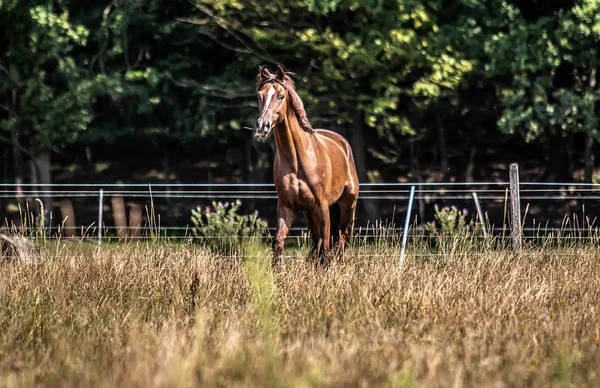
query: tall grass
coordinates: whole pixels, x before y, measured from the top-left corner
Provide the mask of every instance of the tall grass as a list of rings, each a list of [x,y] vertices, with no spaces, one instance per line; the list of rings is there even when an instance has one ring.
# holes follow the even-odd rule
[[[502,249],[489,250],[466,245],[423,258],[414,244],[402,269],[397,268],[397,243],[363,244],[355,239],[344,264],[335,263],[326,271],[306,261],[303,253],[290,252],[279,269],[271,269],[268,251],[260,246],[249,247],[235,258],[224,258],[196,245],[142,242],[105,246],[99,253],[93,244],[48,241],[40,248],[41,260],[34,265],[13,261],[0,264],[0,386],[137,386],[141,387],[206,386],[598,386],[600,382],[600,249],[593,247],[536,248],[517,255]]]

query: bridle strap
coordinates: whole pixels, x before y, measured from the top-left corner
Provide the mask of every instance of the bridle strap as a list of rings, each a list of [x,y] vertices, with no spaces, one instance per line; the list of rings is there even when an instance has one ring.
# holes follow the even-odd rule
[[[285,84],[274,76],[267,79],[260,84],[258,88],[259,90],[262,89],[265,84],[270,83],[277,83],[284,87],[287,91],[287,88]]]

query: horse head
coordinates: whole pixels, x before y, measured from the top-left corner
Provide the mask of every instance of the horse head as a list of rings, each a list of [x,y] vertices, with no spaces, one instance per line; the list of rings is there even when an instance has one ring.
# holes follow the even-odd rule
[[[278,64],[276,74],[270,73],[266,66],[259,67],[259,71],[257,77],[257,91],[259,115],[256,124],[254,137],[259,140],[266,140],[272,132],[273,128],[283,121],[288,113],[289,106],[297,116],[300,125],[306,132],[313,133],[312,127],[306,116],[302,101],[295,90],[294,82],[286,73],[282,67]]]

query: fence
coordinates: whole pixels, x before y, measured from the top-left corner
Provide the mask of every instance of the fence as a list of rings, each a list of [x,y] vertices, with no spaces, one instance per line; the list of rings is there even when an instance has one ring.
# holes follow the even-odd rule
[[[275,225],[276,203],[277,196],[273,184],[259,183],[146,184],[104,183],[56,184],[51,186],[0,184],[0,220],[4,221],[0,231],[6,233],[16,225],[22,225],[26,214],[39,212],[39,203],[51,198],[53,205],[48,214],[44,229],[49,238],[62,238],[66,235],[89,239],[123,238],[188,238],[190,234],[190,211],[199,206],[209,206],[212,201],[242,200],[246,213],[258,208],[272,229]],[[547,238],[562,231],[561,238],[596,238],[596,219],[600,212],[600,184],[517,182],[517,192],[520,197],[515,203],[524,205],[523,212],[510,203],[510,182],[416,182],[412,183],[361,183],[355,230],[366,238],[376,237],[378,226],[385,225],[386,229],[399,235],[411,225],[415,231],[423,230],[427,222],[435,219],[435,207],[454,206],[466,209],[471,220],[486,224],[482,234],[510,237],[510,225],[522,224],[523,228],[518,234],[530,238]],[[298,236],[306,232],[305,220],[299,219],[291,230],[290,236]],[[406,218],[411,193],[411,187],[414,195],[414,206],[411,216]],[[510,220],[510,209],[516,209]],[[375,214],[369,214],[369,209],[375,209]],[[405,226],[396,226],[397,221]]]

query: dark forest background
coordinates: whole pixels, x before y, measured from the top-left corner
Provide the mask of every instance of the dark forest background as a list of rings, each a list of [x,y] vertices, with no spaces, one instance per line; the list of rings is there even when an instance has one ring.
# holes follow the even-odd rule
[[[314,126],[340,132],[351,141],[362,182],[506,181],[509,162],[520,162],[524,181],[596,181],[594,158],[597,151],[599,103],[598,79],[600,36],[600,1],[436,0],[313,0],[305,1],[211,0],[173,1],[147,0],[1,0],[0,9],[0,181],[6,183],[147,182],[191,183],[270,182],[273,144],[256,144],[244,126],[253,126],[257,116],[254,86],[258,65],[282,64],[292,75]]]

